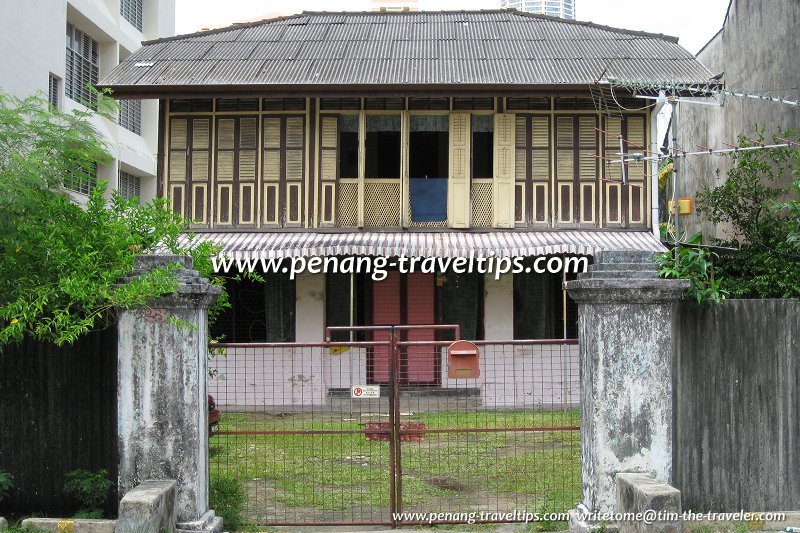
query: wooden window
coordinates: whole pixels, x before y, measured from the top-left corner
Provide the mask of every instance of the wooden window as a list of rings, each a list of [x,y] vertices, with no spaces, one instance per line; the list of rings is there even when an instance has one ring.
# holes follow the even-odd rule
[[[643,115],[627,115],[620,117],[608,117],[604,119],[603,151],[606,161],[602,166],[603,170],[602,192],[603,200],[603,224],[607,227],[646,227],[648,222],[648,165],[641,161],[631,161],[623,167],[621,163],[611,163],[607,160],[620,160],[620,152],[627,154],[638,153],[643,155],[647,145],[647,118]],[[624,141],[620,146],[620,135]]]
[[[337,182],[339,167],[338,161],[339,131],[339,116],[327,116],[320,117],[320,202],[320,209],[319,218],[322,226],[331,226],[336,223],[337,213],[337,194],[338,190]],[[348,225],[356,226],[358,217],[358,199],[356,190],[355,195],[355,205],[350,205],[352,211],[354,207],[354,214]]]
[[[288,116],[267,116],[263,117],[262,150],[263,169],[262,174],[262,223],[269,226],[301,226],[304,218],[305,133],[305,117],[297,115]],[[323,180],[325,177],[323,168]]]
[[[555,167],[555,201],[556,225],[561,227],[596,226],[598,221],[597,191],[599,180],[597,158],[599,152],[597,124],[597,116],[557,116],[555,131],[556,150]]]
[[[167,182],[167,197],[171,199],[173,210],[200,225],[209,224],[211,190],[210,175],[211,156],[210,152],[211,142],[211,117],[178,117],[169,118]],[[225,194],[231,194],[228,188]]]
[[[215,209],[217,226],[252,226],[256,224],[257,189],[258,141],[258,117],[236,116],[227,117],[218,116],[216,120],[216,154],[215,190],[216,202]]]
[[[517,115],[515,125],[515,222],[517,226],[525,226],[534,225],[549,226],[551,221],[550,199],[551,195],[551,120],[549,116],[533,115]]]
[[[494,115],[494,135],[493,206],[495,227],[510,228],[515,225],[515,201],[516,193],[515,172],[516,115],[508,113]]]

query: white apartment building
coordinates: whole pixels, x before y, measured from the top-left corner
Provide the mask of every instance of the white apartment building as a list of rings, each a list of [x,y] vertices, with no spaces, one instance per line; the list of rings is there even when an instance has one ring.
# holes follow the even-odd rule
[[[575,0],[501,0],[501,7],[506,8],[514,8],[522,11],[558,17],[573,20],[575,19]]]
[[[3,16],[0,20],[0,90],[22,98],[38,93],[47,97],[61,111],[91,107],[91,97],[85,86],[89,83],[95,84],[139,47],[143,41],[175,34],[175,0],[0,0]],[[139,196],[143,202],[152,199],[156,193],[156,163],[158,124],[158,100],[130,100],[123,103],[119,119],[115,122],[95,116],[93,122],[106,141],[114,161],[98,168],[97,178],[109,181],[109,190],[118,188],[124,196]],[[82,201],[94,183],[76,183],[69,186],[78,201]]]

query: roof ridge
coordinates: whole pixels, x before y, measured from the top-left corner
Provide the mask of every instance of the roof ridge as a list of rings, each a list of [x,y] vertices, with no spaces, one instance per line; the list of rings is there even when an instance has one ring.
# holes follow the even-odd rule
[[[636,30],[632,30],[599,24],[589,21],[584,21],[565,19],[548,15],[526,12],[511,8],[500,8],[496,9],[416,11],[406,12],[398,11],[394,12],[386,11],[304,11],[300,13],[248,22],[234,23],[229,26],[160,38],[141,42],[142,46],[228,32],[244,28],[259,26],[281,21],[310,16],[356,15],[361,16],[367,15],[384,16],[413,16],[443,14],[508,13],[522,17],[540,19],[560,23],[584,26],[627,35],[655,38],[672,42],[677,44],[680,38],[660,33],[655,33]]]

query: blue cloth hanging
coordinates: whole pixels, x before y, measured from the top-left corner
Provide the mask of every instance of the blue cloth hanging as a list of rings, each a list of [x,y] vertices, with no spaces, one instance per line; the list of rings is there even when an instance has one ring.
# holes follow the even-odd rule
[[[448,180],[445,178],[414,178],[410,180],[411,221],[416,222],[434,222],[447,220],[447,184]]]

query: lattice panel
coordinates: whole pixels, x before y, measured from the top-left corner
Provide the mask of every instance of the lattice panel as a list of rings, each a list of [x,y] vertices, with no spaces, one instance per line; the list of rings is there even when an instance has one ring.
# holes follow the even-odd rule
[[[364,225],[368,227],[400,227],[400,208],[401,188],[399,180],[378,180],[364,183]]]
[[[341,227],[357,227],[358,223],[358,182],[340,182],[338,188],[338,225]]]
[[[471,188],[472,220],[472,227],[491,227],[493,223],[493,193],[491,181],[481,182],[473,181]]]

